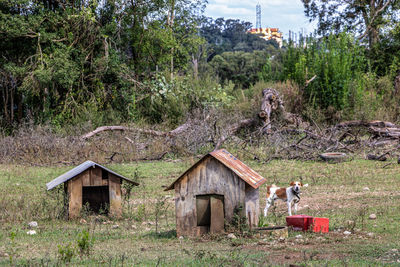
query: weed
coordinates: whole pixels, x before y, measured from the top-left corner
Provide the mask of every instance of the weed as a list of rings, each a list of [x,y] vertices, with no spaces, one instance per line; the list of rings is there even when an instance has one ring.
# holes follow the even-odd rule
[[[59,260],[63,262],[64,263],[68,263],[71,261],[75,254],[75,250],[69,242],[67,245],[58,245],[58,254]]]
[[[155,206],[155,221],[156,233],[158,233],[158,229],[159,221],[160,216],[164,215],[166,220],[166,224],[168,227],[167,210],[169,207],[169,205],[166,200],[168,200],[164,197],[161,197],[157,199]]]
[[[135,218],[136,221],[141,222],[145,219],[146,215],[146,207],[144,203],[138,205],[137,212]]]
[[[266,217],[261,214],[260,214],[258,223],[258,227],[267,227],[268,225],[266,218]]]
[[[90,237],[89,233],[87,230],[83,230],[78,236],[77,243],[78,248],[81,256],[84,255],[88,256],[90,253],[94,243],[94,238],[92,237]]]
[[[91,213],[91,210],[88,202],[87,202],[83,204],[81,209],[80,212],[80,217],[85,218],[89,217]]]
[[[228,223],[227,228],[231,231],[243,236],[244,234],[248,234],[249,230],[249,226],[247,220],[247,218],[244,213],[244,209],[242,205],[235,207],[234,212],[234,214],[230,223]]]

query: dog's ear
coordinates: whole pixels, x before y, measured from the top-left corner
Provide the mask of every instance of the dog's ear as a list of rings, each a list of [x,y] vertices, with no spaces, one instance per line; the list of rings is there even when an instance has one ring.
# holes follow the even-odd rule
[[[290,181],[290,186],[294,186],[295,184],[295,182],[293,180],[291,183]]]

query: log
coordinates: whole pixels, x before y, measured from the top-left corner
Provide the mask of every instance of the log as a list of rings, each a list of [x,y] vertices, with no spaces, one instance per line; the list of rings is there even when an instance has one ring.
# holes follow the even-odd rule
[[[348,121],[342,122],[336,125],[337,128],[346,127],[356,127],[360,126],[369,127],[373,126],[374,127],[392,127],[397,128],[400,126],[396,126],[394,123],[376,120],[372,121],[352,120],[354,121]]]
[[[370,128],[369,126],[369,131],[373,134],[377,136],[383,137],[387,137],[394,138],[396,139],[400,137],[400,128],[380,128],[371,126]]]
[[[367,121],[355,120],[353,121],[349,121],[341,122],[334,127],[339,128],[360,127],[366,127],[370,133],[371,133],[376,136],[383,137],[393,138],[396,139],[400,138],[400,126],[397,125],[391,122],[375,120],[373,121]]]
[[[386,154],[387,156],[387,153],[386,153],[381,155],[380,156],[372,154],[368,154],[367,157],[368,160],[385,161],[387,160]]]
[[[106,131],[135,131],[140,133],[154,136],[167,137],[167,136],[172,137],[176,136],[182,133],[188,129],[192,125],[191,120],[189,120],[183,124],[179,126],[175,129],[168,132],[157,131],[155,130],[137,128],[121,126],[103,126],[99,127],[92,131],[81,136],[80,138],[84,140],[85,140],[99,133]]]

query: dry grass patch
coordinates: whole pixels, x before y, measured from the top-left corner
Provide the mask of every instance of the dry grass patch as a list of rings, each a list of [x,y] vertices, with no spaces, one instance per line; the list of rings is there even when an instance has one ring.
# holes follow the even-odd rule
[[[249,236],[232,240],[224,236],[210,236],[192,239],[176,237],[175,230],[173,191],[165,192],[163,186],[168,185],[195,161],[190,159],[176,162],[166,161],[108,165],[112,169],[130,178],[137,174],[141,185],[132,189],[132,195],[124,204],[124,217],[120,220],[99,216],[86,216],[83,221],[65,221],[58,217],[61,203],[57,199],[57,192],[47,194],[44,184],[72,167],[23,167],[16,165],[0,165],[0,240],[0,264],[35,265],[67,265],[68,247],[72,254],[69,265],[105,266],[112,265],[149,265],[176,266],[233,265],[237,266],[301,264],[309,266],[327,265],[332,266],[377,266],[389,263],[398,265],[399,253],[393,250],[400,249],[400,194],[396,186],[400,178],[400,166],[394,164],[389,168],[381,168],[385,164],[361,160],[337,164],[328,164],[320,162],[276,161],[265,164],[244,160],[266,178],[269,183],[285,186],[292,180],[302,179],[309,187],[303,189],[300,205],[304,214],[330,218],[330,234],[318,234],[291,232],[286,240],[259,239]],[[283,225],[287,214],[286,205],[279,201],[266,220],[268,224]],[[86,230],[94,244],[88,254],[80,255],[77,241]],[[157,218],[157,232],[155,210],[157,201],[165,201],[168,210]],[[33,220],[38,221],[37,235],[27,235],[28,228],[27,223]],[[264,209],[266,185],[260,188],[260,209]],[[378,216],[376,220],[367,219],[372,212]],[[343,231],[350,231],[351,235],[345,235]],[[295,238],[300,233],[303,238]]]

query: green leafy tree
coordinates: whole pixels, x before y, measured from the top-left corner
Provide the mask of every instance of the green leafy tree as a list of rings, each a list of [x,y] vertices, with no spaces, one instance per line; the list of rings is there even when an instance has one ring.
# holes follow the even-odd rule
[[[18,0],[14,1],[0,0],[0,98],[2,102],[0,113],[0,124],[9,126],[28,118],[33,119],[38,123],[48,121],[60,126],[67,123],[74,123],[90,120],[96,125],[110,120],[127,121],[141,115],[137,107],[139,99],[143,99],[150,94],[142,82],[152,77],[157,70],[180,71],[184,72],[188,71],[194,57],[200,58],[203,40],[197,33],[198,19],[204,7],[204,2],[183,0],[170,1],[128,1],[116,0],[96,1]]]
[[[360,34],[359,38],[361,39],[367,36],[370,48],[377,43],[379,38],[379,33],[388,21],[398,21],[399,18],[400,0],[370,0],[372,1],[356,0],[345,1],[337,0],[302,0],[305,10],[306,16],[310,18],[310,21],[316,20],[318,23],[318,32],[321,34],[326,34],[333,30],[339,32],[346,30],[354,30]]]
[[[216,73],[222,81],[233,81],[238,87],[242,87],[247,88],[251,85],[258,81],[259,77],[258,73],[261,71],[266,61],[268,55],[262,51],[255,51],[251,53],[247,52],[239,51],[237,52],[225,52],[220,55],[216,55],[211,61],[210,63]]]
[[[206,39],[208,44],[207,51],[207,61],[211,61],[215,55],[220,55],[225,52],[237,51],[250,52],[269,49],[271,45],[277,50],[279,49],[279,45],[274,41],[267,41],[256,35],[248,33],[248,30],[251,29],[251,23],[232,19],[225,20],[221,18],[214,20],[211,18],[203,18],[203,22],[200,31],[201,35]]]

